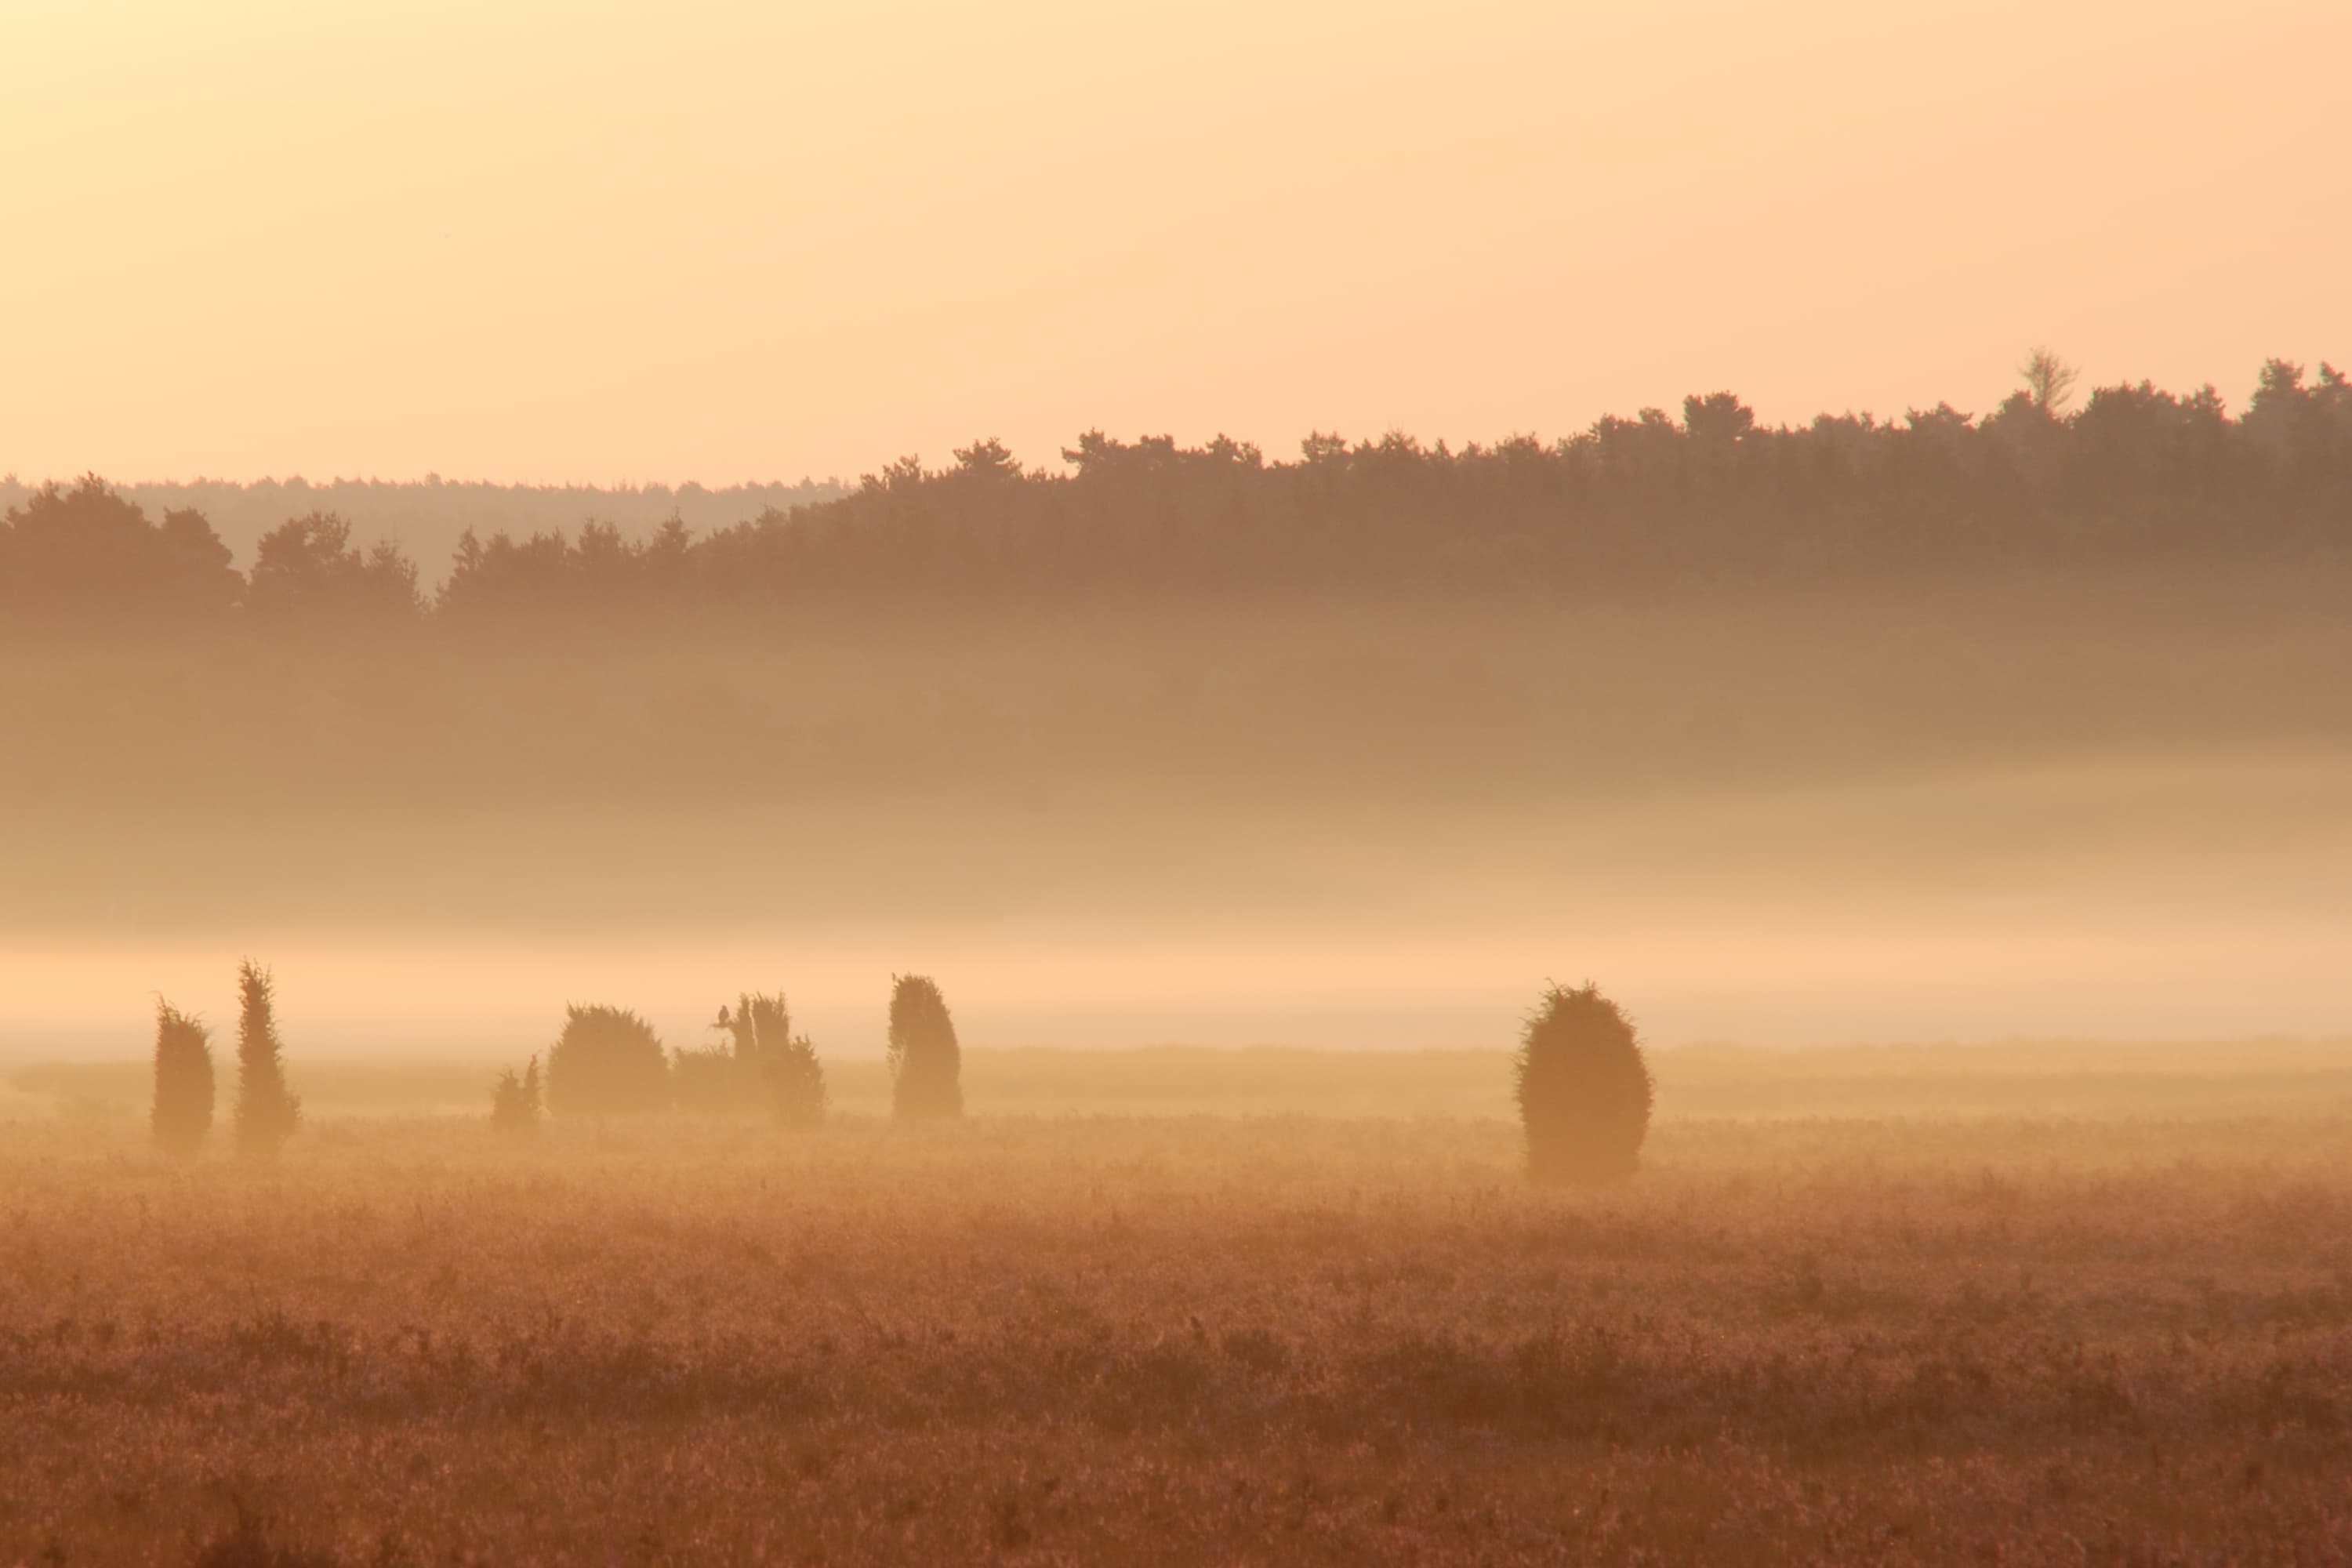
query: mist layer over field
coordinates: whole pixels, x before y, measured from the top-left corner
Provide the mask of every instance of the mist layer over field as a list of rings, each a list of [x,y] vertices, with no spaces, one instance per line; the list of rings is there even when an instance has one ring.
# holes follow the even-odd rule
[[[872,1054],[887,974],[918,963],[941,974],[980,1043],[1497,1046],[1543,975],[1607,975],[1658,1038],[1803,1041],[2063,1033],[2180,1037],[2340,1029],[2352,910],[2352,686],[2324,675],[2352,664],[2333,578],[2245,571],[1837,585],[1739,583],[1503,601],[855,619],[809,615],[782,627],[504,626],[478,636],[264,634],[19,643],[0,672],[0,1041],[13,1057],[121,1053],[156,991],[219,1014],[237,956],[274,963],[288,1012],[315,1052],[530,1045],[566,998],[620,1000],[688,1031],[740,987],[784,984],[830,1049]]]
[[[220,1543],[306,1548],[325,1560],[931,1560],[1852,1562],[2158,1556],[2342,1556],[2347,1339],[2347,755],[2339,577],[2275,569],[1765,578],[1489,594],[798,615],[772,626],[621,616],[382,628],[229,625],[169,640],[46,635],[5,665],[6,853],[0,1182],[12,1195],[0,1318],[0,1550],[177,1565]],[[641,1007],[676,1048],[745,987],[782,987],[825,1064],[832,1114],[797,1131],[759,1114],[582,1120],[503,1135],[485,1117],[494,1072],[548,1048],[570,1000]],[[1657,1113],[1632,1181],[1597,1193],[1531,1185],[1504,1048],[1544,976],[1601,979],[1650,1032]],[[240,956],[274,963],[286,1070],[305,1118],[275,1157],[236,1158],[229,1045]],[[898,1121],[879,1050],[891,973],[936,974],[962,1031],[961,1120]],[[156,990],[216,1026],[216,1126],[188,1165],[150,1148],[148,1042]],[[1945,1047],[1786,1047],[1948,1037]]]

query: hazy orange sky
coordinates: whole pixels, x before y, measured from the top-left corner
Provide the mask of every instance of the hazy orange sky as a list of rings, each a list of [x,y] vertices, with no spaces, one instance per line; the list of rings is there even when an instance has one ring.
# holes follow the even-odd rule
[[[844,475],[994,432],[1039,464],[1080,428],[1237,435],[1285,452],[1308,428],[1467,438],[1579,429],[1598,415],[1729,386],[1774,420],[1950,400],[1974,413],[1999,400],[2025,346],[2046,339],[2099,378],[2218,384],[2238,407],[2263,356],[2352,359],[2352,153],[2342,95],[2352,11],[2342,0],[2238,4],[1454,4],[749,3],[479,0],[11,0],[0,8],[0,196],[17,230],[0,258],[0,472],[144,479],[284,475],[684,481]]]

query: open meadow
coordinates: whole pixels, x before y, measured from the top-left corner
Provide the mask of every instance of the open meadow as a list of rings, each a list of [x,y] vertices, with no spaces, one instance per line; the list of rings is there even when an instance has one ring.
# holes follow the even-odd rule
[[[163,1161],[138,1118],[24,1070],[0,1136],[0,1563],[956,1562],[2333,1563],[2352,1559],[2352,1062],[2341,1047],[1657,1053],[1661,1113],[1634,1180],[1594,1192],[1529,1187],[1493,1055],[1362,1058],[1362,1077],[1391,1086],[1335,1115],[1301,1115],[1349,1065],[1315,1053],[971,1053],[971,1115],[957,1124],[892,1125],[838,1072],[840,1110],[815,1132],[684,1117],[493,1137],[482,1118],[319,1109],[273,1166]],[[1163,1096],[1187,1065],[1198,1114],[1086,1114],[1074,1094]]]

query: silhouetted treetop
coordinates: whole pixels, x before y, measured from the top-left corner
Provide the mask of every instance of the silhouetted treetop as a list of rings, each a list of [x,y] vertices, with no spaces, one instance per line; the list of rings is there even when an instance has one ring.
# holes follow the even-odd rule
[[[390,542],[380,542],[366,553],[350,545],[350,524],[334,513],[316,512],[289,521],[260,538],[246,596],[247,606],[258,616],[312,615],[393,619],[412,619],[424,610],[415,567]]]
[[[690,568],[694,544],[682,522],[672,519],[646,542],[630,541],[611,524],[591,521],[572,539],[555,531],[539,532],[519,542],[500,531],[483,542],[469,530],[461,539],[437,607],[444,616],[461,619],[554,610],[622,610],[658,607],[677,596]]]
[[[179,621],[221,616],[235,605],[243,585],[227,550],[202,516],[192,510],[174,510],[151,524],[142,509],[113,493],[94,473],[68,489],[52,482],[35,491],[25,504],[10,507],[0,523],[0,613],[61,620]]]
[[[1316,431],[1289,462],[1223,436],[1189,448],[1165,434],[1124,440],[1090,429],[1062,451],[1063,472],[1028,470],[993,437],[957,449],[942,469],[903,457],[835,498],[698,532],[679,515],[639,535],[604,521],[526,533],[464,531],[431,613],[452,624],[652,615],[770,625],[789,606],[893,615],[937,605],[1192,599],[1307,593],[1479,593],[1528,583],[1575,585],[1760,573],[1915,574],[2173,560],[2342,559],[2352,550],[2352,384],[2334,367],[2268,362],[2240,418],[2210,386],[2181,396],[2143,382],[2097,387],[2074,407],[2074,367],[2037,349],[2011,397],[1982,416],[1941,404],[1893,418],[1827,413],[1801,426],[1767,426],[1727,390],[1685,397],[1678,418],[1656,407],[1602,418],[1572,437],[1429,446],[1401,431],[1358,442]],[[158,526],[92,478],[34,492],[0,530],[0,606],[41,607],[77,620],[221,616],[239,596],[256,620],[301,608],[410,616],[419,604],[415,565],[386,545],[362,554],[339,514],[313,510],[267,532],[246,585],[202,517],[174,510]]]

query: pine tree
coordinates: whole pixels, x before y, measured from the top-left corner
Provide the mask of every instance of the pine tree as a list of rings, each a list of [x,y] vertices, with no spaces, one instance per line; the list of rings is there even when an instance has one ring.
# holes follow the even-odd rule
[[[274,1021],[273,981],[269,973],[247,960],[239,970],[240,1005],[237,1093],[234,1115],[236,1149],[241,1157],[272,1159],[299,1123],[299,1100],[289,1089],[284,1074],[281,1043]]]
[[[193,1161],[207,1136],[214,1118],[215,1086],[208,1031],[197,1018],[181,1013],[159,997],[153,1066],[153,1100],[151,1116],[151,1131],[157,1147],[175,1158]]]

